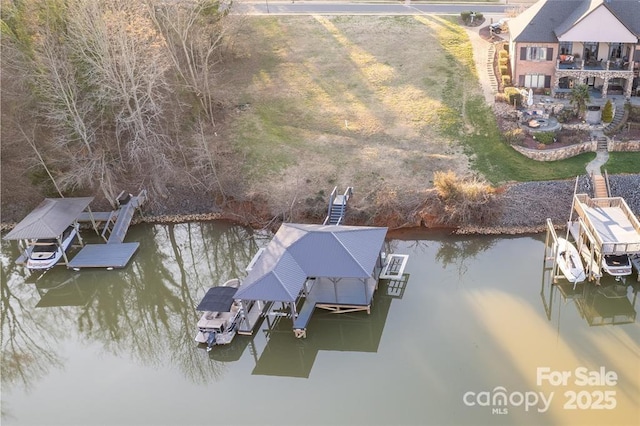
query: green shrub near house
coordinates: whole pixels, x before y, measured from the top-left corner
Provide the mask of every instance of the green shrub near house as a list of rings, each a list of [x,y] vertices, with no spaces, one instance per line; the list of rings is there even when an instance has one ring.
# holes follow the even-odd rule
[[[502,65],[499,67],[500,73],[502,76],[509,75],[508,67],[506,65]]]
[[[556,140],[556,136],[555,132],[536,132],[533,137],[537,142],[547,145],[554,143]]]
[[[607,101],[602,111],[602,115],[601,118],[603,123],[611,123],[613,120],[613,106],[611,100],[607,100]]]
[[[508,75],[502,75],[502,84],[505,86],[510,86],[511,84],[511,77]]]
[[[508,99],[508,103],[517,107],[523,106],[522,105],[522,96],[519,90],[514,87],[505,87],[504,92]]]
[[[498,53],[499,59],[507,58],[508,60],[509,54],[507,50],[500,50]]]
[[[507,65],[509,60],[508,57],[500,57],[498,60],[499,65],[501,66],[505,66]]]

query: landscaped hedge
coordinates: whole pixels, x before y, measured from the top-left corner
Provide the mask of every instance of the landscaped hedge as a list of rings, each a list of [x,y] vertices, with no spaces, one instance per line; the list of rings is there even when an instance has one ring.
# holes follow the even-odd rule
[[[508,66],[504,65],[502,65],[499,67],[500,73],[502,76],[510,75],[509,74]]]
[[[556,136],[555,132],[536,132],[533,136],[534,139],[539,142],[546,145],[554,143],[556,140]]]
[[[510,86],[511,84],[511,77],[508,75],[502,75],[502,78],[501,76],[503,86]]]
[[[611,100],[607,100],[607,101],[602,111],[601,119],[603,123],[611,123],[613,120],[613,106]]]
[[[514,105],[517,107],[521,107],[522,105],[522,96],[519,90],[514,87],[505,87],[504,92],[505,96],[507,96],[509,105]],[[503,77],[507,77],[509,76],[505,76]]]

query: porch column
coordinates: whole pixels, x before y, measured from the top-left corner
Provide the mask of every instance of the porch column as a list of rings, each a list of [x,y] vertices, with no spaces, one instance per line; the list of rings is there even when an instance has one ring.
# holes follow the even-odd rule
[[[559,87],[559,82],[560,78],[557,73],[554,73],[554,79],[552,87],[552,96],[555,96],[556,92],[556,88],[557,90]]]
[[[624,93],[625,99],[630,99],[630,98],[632,94],[633,81],[633,77],[631,77],[624,80],[626,81],[626,85]]]
[[[604,78],[604,82],[602,88],[602,98],[606,98],[607,96],[608,87],[609,77],[607,76]]]

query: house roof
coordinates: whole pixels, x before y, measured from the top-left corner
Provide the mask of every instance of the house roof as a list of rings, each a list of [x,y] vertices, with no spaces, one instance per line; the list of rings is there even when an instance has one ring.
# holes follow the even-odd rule
[[[242,284],[235,298],[250,300],[264,300],[288,302],[295,301],[308,277],[352,278],[367,278],[371,276],[386,236],[387,228],[329,225],[283,224],[258,259]]]
[[[3,239],[8,240],[39,239],[52,238],[56,238],[63,234],[64,230],[75,221],[78,217],[89,205],[94,197],[80,197],[78,198],[46,198],[30,213],[9,232]]]
[[[509,20],[509,29],[512,41],[523,42],[558,43],[558,37],[572,28],[600,7],[605,7],[631,32],[640,38],[640,3],[634,0],[540,0],[515,18]]]

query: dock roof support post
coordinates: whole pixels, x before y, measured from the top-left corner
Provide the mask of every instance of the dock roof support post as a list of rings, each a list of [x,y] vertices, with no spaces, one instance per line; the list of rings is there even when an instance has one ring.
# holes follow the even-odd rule
[[[245,314],[246,310],[245,304],[243,300],[240,300],[240,308],[241,324],[244,323],[244,324],[248,329],[250,326],[248,319]]]
[[[100,235],[100,233],[92,211],[90,207],[88,206],[87,208],[89,215],[90,220],[92,224],[92,226],[97,235]]]

